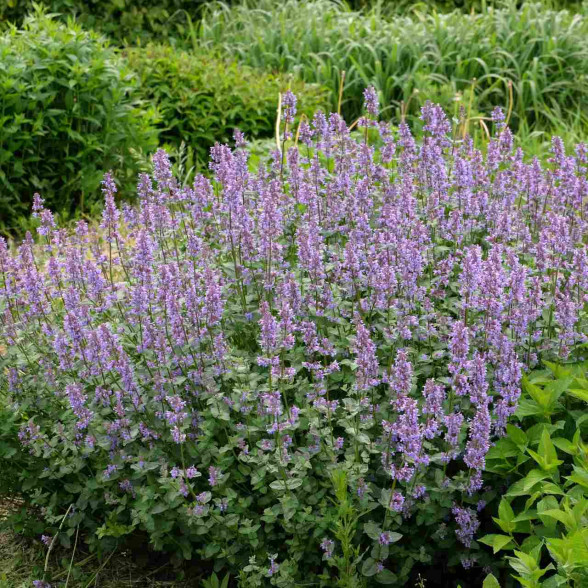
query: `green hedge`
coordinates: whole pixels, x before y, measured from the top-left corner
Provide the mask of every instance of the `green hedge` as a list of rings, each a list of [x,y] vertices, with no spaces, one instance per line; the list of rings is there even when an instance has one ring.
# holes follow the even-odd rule
[[[84,27],[98,29],[120,42],[126,41],[130,43],[151,38],[166,38],[176,35],[182,35],[187,25],[197,17],[206,0],[44,0],[40,0],[50,11],[67,17],[74,16]],[[0,21],[11,22],[19,25],[34,6],[34,0],[0,0]]]
[[[168,46],[151,45],[146,48],[136,48],[125,51],[131,66],[139,75],[144,99],[155,106],[159,113],[160,140],[177,149],[183,140],[193,151],[198,166],[208,161],[210,147],[216,142],[232,141],[234,128],[238,128],[249,138],[271,137],[274,132],[278,99],[278,93],[289,85],[298,96],[301,110],[311,117],[315,110],[327,104],[327,93],[321,87],[262,72],[204,52],[191,53],[179,52]]]
[[[100,195],[99,185],[105,169],[116,168],[119,181],[133,187],[138,167],[133,164],[132,150],[150,152],[156,145],[156,133],[152,125],[153,109],[140,104],[137,80],[124,60],[97,34],[84,31],[74,23],[62,24],[41,12],[34,17],[27,19],[22,30],[12,28],[0,37],[0,211],[0,233],[14,229],[20,215],[29,211],[34,192],[40,192],[53,209],[69,213],[79,208],[83,209]]]

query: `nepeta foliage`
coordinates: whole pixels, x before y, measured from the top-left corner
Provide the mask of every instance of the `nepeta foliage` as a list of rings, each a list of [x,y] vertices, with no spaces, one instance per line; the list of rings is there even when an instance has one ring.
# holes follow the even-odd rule
[[[484,502],[491,494],[482,487],[486,453],[516,410],[522,369],[545,357],[569,357],[585,339],[588,260],[584,241],[587,149],[581,144],[570,157],[556,138],[551,161],[526,163],[498,109],[493,115],[496,131],[484,156],[469,140],[452,140],[452,126],[439,107],[429,103],[422,110],[424,133],[418,142],[407,127],[377,122],[377,100],[371,88],[366,94],[367,116],[354,135],[340,116],[320,113],[296,126],[296,97],[287,93],[282,102],[282,148],[254,173],[248,171],[246,140],[237,132],[235,149],[217,144],[211,151],[211,179],[199,175],[191,187],[177,184],[164,151],[153,156],[153,176],[139,176],[137,208],[117,206],[115,179],[108,173],[103,182],[105,204],[99,228],[80,222],[73,234],[60,229],[39,196],[34,200],[42,248],[30,237],[13,253],[0,241],[0,312],[4,345],[2,385],[21,424],[19,437],[30,464],[21,473],[22,489],[32,504],[43,507],[49,536],[72,503],[70,529],[77,525],[106,542],[135,530],[147,531],[153,546],[214,559],[217,569],[240,570],[244,585],[284,585],[319,577],[329,585],[358,586],[360,574],[384,583],[403,583],[415,561],[482,564],[484,556],[474,540]]]

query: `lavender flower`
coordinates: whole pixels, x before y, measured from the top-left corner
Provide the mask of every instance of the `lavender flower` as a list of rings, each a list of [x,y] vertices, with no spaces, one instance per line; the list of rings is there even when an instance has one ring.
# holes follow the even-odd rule
[[[276,563],[275,560],[277,558],[277,554],[273,556],[269,556],[270,565],[267,572],[267,577],[271,577],[276,574],[279,570],[279,564]]]
[[[469,548],[476,532],[480,525],[475,512],[471,509],[462,507],[455,505],[452,509],[452,513],[454,514],[458,527],[456,534],[458,538],[465,546]]]
[[[364,91],[364,107],[367,112],[373,117],[377,117],[379,113],[379,101],[377,93],[373,86],[368,86]]]
[[[282,101],[282,117],[284,121],[287,125],[292,125],[296,114],[296,108],[297,98],[292,92],[288,90],[284,95]]]
[[[208,481],[210,485],[210,486],[214,487],[215,486],[219,483],[219,479],[222,475],[222,474],[221,470],[212,466],[210,466],[208,472],[209,470],[209,476]]]
[[[321,548],[324,552],[324,558],[329,559],[332,557],[334,548],[334,543],[335,542],[330,539],[326,538],[321,542],[320,546]]]

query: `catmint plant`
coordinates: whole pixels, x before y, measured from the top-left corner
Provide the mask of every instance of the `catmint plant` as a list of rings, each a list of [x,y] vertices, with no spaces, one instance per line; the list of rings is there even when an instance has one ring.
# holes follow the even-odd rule
[[[497,110],[493,115],[495,131],[484,153],[467,137],[458,140],[443,110],[430,103],[422,108],[423,135],[414,138],[408,126],[378,122],[378,97],[371,87],[365,93],[366,116],[356,132],[338,115],[317,113],[312,121],[296,121],[296,97],[288,92],[282,100],[282,143],[266,163],[250,171],[246,140],[236,133],[236,146],[218,145],[211,149],[210,172],[184,187],[175,179],[165,151],[154,154],[152,174],[138,177],[136,206],[119,206],[115,177],[104,175],[104,211],[99,223],[79,222],[73,231],[62,229],[37,195],[34,206],[40,233],[14,248],[0,239],[0,385],[20,423],[19,444],[29,466],[20,475],[23,495],[44,514],[45,537],[64,538],[54,522],[73,504],[72,527],[79,524],[88,541],[110,543],[135,531],[145,532],[152,547],[211,560],[232,573],[251,574],[251,585],[284,585],[321,577],[328,585],[360,585],[363,576],[387,583],[404,583],[416,562],[481,569],[486,557],[475,541],[485,503],[494,496],[484,488],[485,457],[517,409],[522,371],[544,358],[571,358],[586,341],[588,266],[585,241],[586,147],[578,146],[573,156],[555,139],[550,162],[526,161]]]

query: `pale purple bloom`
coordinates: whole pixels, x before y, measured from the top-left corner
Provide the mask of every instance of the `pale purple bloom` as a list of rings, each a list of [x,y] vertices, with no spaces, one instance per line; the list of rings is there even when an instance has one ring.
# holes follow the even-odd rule
[[[373,86],[368,86],[364,91],[364,107],[367,112],[373,117],[377,117],[379,112],[379,101],[377,93]]]
[[[396,491],[392,495],[390,503],[390,509],[396,512],[400,512],[403,510],[405,499],[401,493]]]
[[[267,577],[271,577],[277,573],[279,569],[279,564],[276,563],[275,560],[277,556],[271,556],[269,557],[270,563],[270,565],[267,572]]]
[[[452,513],[454,514],[458,527],[456,534],[458,538],[465,546],[469,548],[476,532],[480,525],[476,513],[472,509],[455,505],[452,509]]]
[[[324,551],[324,555],[327,559],[331,558],[333,553],[334,547],[334,541],[330,539],[326,538],[321,542],[320,546],[323,551]]]
[[[296,107],[297,99],[295,95],[289,90],[284,94],[282,101],[282,117],[285,123],[289,125],[293,124],[296,113]]]
[[[219,483],[219,479],[222,475],[222,474],[221,470],[212,466],[210,466],[208,472],[209,470],[209,477],[208,479],[210,486],[214,487],[215,486]]]

